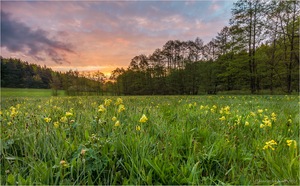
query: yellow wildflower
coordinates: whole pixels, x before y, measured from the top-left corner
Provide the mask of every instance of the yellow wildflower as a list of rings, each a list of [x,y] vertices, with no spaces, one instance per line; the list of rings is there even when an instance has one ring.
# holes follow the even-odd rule
[[[47,123],[49,123],[51,120],[51,118],[47,117],[43,119],[45,120],[44,121]]]
[[[271,120],[275,122],[276,120],[276,114],[273,112],[271,115]]]
[[[53,123],[54,127],[57,128],[59,127],[59,122],[57,121]]]
[[[245,123],[245,126],[249,126],[249,122],[247,120]]]
[[[104,101],[104,105],[107,107],[111,104],[112,100],[110,99],[105,99]]]
[[[7,123],[8,125],[9,126],[13,123],[10,121]]]
[[[202,105],[200,105],[200,110],[204,109],[204,106]]]
[[[286,142],[289,147],[293,147],[296,148],[297,146],[297,142],[294,140],[286,140]]]
[[[228,106],[226,106],[220,109],[220,114],[223,114],[224,113],[228,115],[230,114],[230,107]]]
[[[114,116],[112,119],[112,121],[116,121],[118,119]]]
[[[119,113],[125,110],[125,106],[122,104],[120,104],[118,110]]]
[[[64,116],[62,118],[61,116],[60,122],[65,123],[69,120],[66,118],[68,117]]]
[[[139,121],[139,122],[143,123],[147,122],[148,118],[144,115],[146,114],[143,114]]]
[[[123,100],[121,98],[117,98],[117,100],[115,104],[115,105],[119,105],[123,103]]]
[[[72,116],[74,114],[70,112],[66,112],[65,116],[66,114],[66,117]]]
[[[120,126],[120,124],[119,120],[117,121],[116,122],[114,125],[116,127]]]
[[[222,116],[222,117],[218,119],[222,121],[226,120],[225,116]]]
[[[16,111],[16,108],[12,106],[11,108],[10,106],[11,114],[10,112],[10,117],[15,117],[18,113],[18,111]]]
[[[263,109],[258,109],[259,110],[257,111],[260,115],[263,111]]]
[[[106,111],[106,107],[105,109],[104,104],[103,106],[102,104],[98,106],[98,112],[105,112]]]
[[[274,150],[276,149],[272,146],[277,145],[277,142],[273,140],[269,140],[271,141],[265,142],[265,147],[264,145],[263,150],[265,150],[269,148],[273,150]]]
[[[139,131],[141,130],[141,127],[140,126],[136,126],[136,130]]]
[[[260,128],[264,128],[266,126],[264,124],[260,124]]]
[[[269,120],[268,116],[264,116],[264,117],[263,121],[262,121],[265,126],[271,127],[272,125],[271,121]]]

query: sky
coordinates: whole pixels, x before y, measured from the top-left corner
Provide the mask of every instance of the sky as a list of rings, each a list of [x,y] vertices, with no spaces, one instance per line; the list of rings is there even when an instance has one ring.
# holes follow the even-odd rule
[[[107,74],[118,67],[127,68],[133,57],[142,54],[148,55],[154,52],[155,49],[160,48],[169,40],[179,40],[183,41],[194,40],[198,37],[207,43],[218,34],[223,27],[228,25],[234,1],[222,1],[218,0],[204,1],[191,0],[187,1],[120,1],[1,1],[1,56],[8,57],[18,58],[22,60],[41,65],[45,65],[57,71],[67,71],[71,69],[81,71],[94,71],[99,70]]]

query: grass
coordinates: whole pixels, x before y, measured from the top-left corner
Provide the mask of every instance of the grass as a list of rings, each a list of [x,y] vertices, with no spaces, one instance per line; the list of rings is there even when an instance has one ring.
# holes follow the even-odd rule
[[[61,184],[65,185],[74,184],[78,185],[97,184],[195,184],[199,185],[222,184],[285,184],[299,184],[299,96],[269,96],[141,96],[123,97],[119,99],[115,97],[49,97],[45,98],[15,97],[2,97],[1,107],[1,184]],[[144,114],[147,118],[141,120]]]
[[[1,88],[1,97],[48,97],[52,96],[53,90],[49,89],[37,89],[15,88]],[[64,91],[63,90],[59,90],[58,92],[58,96],[61,96],[65,95]]]

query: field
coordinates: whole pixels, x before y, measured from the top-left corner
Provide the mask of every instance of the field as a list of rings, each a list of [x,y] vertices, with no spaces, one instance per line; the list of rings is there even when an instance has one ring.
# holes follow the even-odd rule
[[[52,95],[53,94],[53,90],[49,89],[34,89],[16,88],[1,88],[1,97],[37,97],[48,97]],[[58,96],[62,96],[66,94],[64,92],[63,90],[59,90],[58,92]]]
[[[196,184],[269,184],[299,184],[299,96],[225,96],[158,96],[110,97],[1,97],[1,184],[49,184],[77,185],[96,184]]]

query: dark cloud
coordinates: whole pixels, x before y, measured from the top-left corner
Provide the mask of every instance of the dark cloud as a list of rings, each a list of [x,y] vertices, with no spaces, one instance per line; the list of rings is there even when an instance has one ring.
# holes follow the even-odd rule
[[[44,61],[46,59],[40,56],[40,55],[44,53],[50,57],[55,63],[61,64],[64,62],[68,62],[65,57],[65,53],[75,53],[72,49],[74,47],[70,44],[61,42],[54,38],[49,38],[47,31],[39,29],[34,30],[25,24],[16,20],[12,18],[10,14],[3,11],[1,11],[1,47],[6,47],[9,51],[14,52],[21,52],[31,56],[35,59]]]

